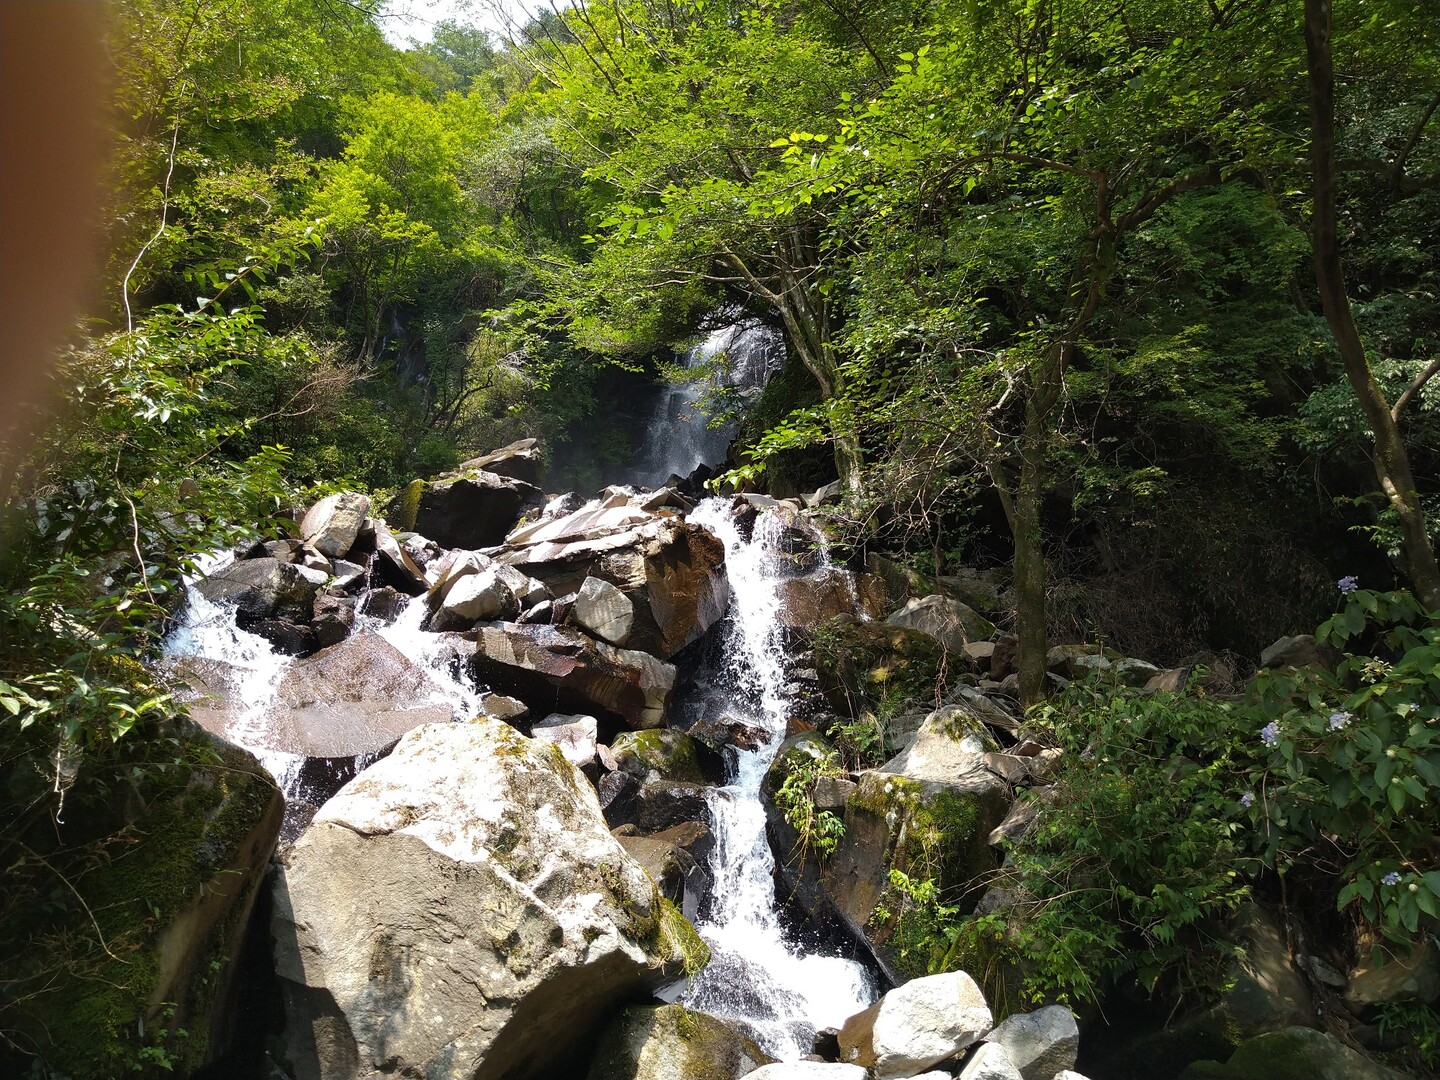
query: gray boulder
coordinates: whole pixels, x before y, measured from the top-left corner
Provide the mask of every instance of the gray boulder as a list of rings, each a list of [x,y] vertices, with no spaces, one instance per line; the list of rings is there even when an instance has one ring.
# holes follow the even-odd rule
[[[993,1017],[979,988],[967,973],[957,971],[915,979],[897,986],[864,1011],[846,1020],[838,1035],[843,1061],[870,1069],[876,1080],[914,1076],[979,1041],[993,1027]]]
[[[890,625],[917,629],[934,637],[951,653],[963,655],[966,644],[992,639],[996,632],[994,625],[965,604],[939,594],[932,594],[926,597],[910,600],[886,619]]]
[[[610,1024],[596,1051],[587,1080],[702,1080],[736,1080],[773,1061],[749,1038],[707,1014],[690,1011],[678,1005],[631,1007]]]
[[[1003,1046],[988,1042],[981,1045],[965,1064],[958,1075],[958,1080],[1022,1080],[1022,1073],[1010,1059]],[[1045,1080],[1050,1080],[1048,1073]]]
[[[321,554],[330,558],[344,557],[355,542],[369,512],[371,500],[363,494],[352,492],[338,492],[323,498],[308,510],[299,523],[301,539]]]
[[[986,1037],[986,1043],[1003,1047],[1010,1061],[1024,1080],[1051,1080],[1058,1071],[1074,1068],[1079,1046],[1079,1029],[1074,1015],[1065,1006],[1051,1005],[1027,1014],[1016,1014],[1007,1018]]]
[[[577,594],[572,611],[574,621],[593,635],[614,646],[624,646],[630,638],[635,615],[633,602],[613,584],[600,578],[586,577]]]
[[[238,616],[253,619],[271,618],[279,615],[308,618],[317,586],[300,568],[289,562],[282,562],[272,557],[262,557],[235,562],[218,570],[196,583],[195,588],[206,599],[219,604],[234,604]]]
[[[538,487],[522,480],[498,475],[485,469],[470,469],[458,474],[452,474],[425,483],[419,497],[413,524],[414,530],[447,548],[478,549],[500,544],[515,525],[524,509],[540,506],[544,498]]]
[[[498,476],[519,480],[538,488],[544,485],[545,470],[538,440],[530,438],[515,442],[484,455],[463,462],[453,471],[462,473],[474,470],[480,470]]]
[[[583,1073],[587,1047],[606,1015],[622,1002],[705,962],[705,945],[604,827],[592,787],[558,755],[491,718],[468,723],[431,725],[408,734],[391,754],[350,782],[321,809],[277,876],[272,927],[287,1018],[285,1056],[297,1080],[357,1080],[382,1072],[448,1080],[503,1076],[514,1080]]]

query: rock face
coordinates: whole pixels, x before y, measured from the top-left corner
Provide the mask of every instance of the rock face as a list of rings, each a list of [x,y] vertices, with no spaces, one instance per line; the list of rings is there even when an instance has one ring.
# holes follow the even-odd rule
[[[864,1011],[846,1020],[838,1035],[843,1061],[870,1069],[876,1080],[913,1076],[979,1041],[991,1028],[994,1020],[979,988],[966,972],[953,972],[916,979],[896,987]]]
[[[1001,1046],[1023,1080],[1052,1080],[1056,1073],[1073,1068],[1076,1063],[1079,1045],[1079,1030],[1074,1015],[1065,1006],[1053,1005],[1025,1014],[1011,1015],[986,1037],[986,1043]]]
[[[339,492],[326,497],[310,508],[299,523],[301,539],[321,554],[331,559],[345,556],[354,544],[370,508],[370,499],[362,494],[351,492]]]
[[[580,713],[613,715],[632,728],[655,728],[663,725],[676,676],[675,668],[646,653],[613,648],[566,627],[495,622],[463,636],[479,680],[525,701],[547,701],[554,708]]]
[[[612,1022],[598,1047],[587,1080],[736,1080],[775,1060],[763,1052],[752,1040],[713,1017],[684,1009],[678,1005],[630,1008]]]
[[[949,652],[960,655],[968,643],[991,639],[997,631],[994,625],[963,603],[937,594],[933,594],[922,598],[910,600],[905,606],[889,616],[887,622],[893,626],[909,627],[926,633],[937,639]]]
[[[875,618],[883,614],[885,599],[882,582],[871,575],[857,575],[841,567],[822,568],[802,576],[786,578],[777,584],[777,594],[781,604],[776,618],[786,627],[809,630],[830,619],[842,615],[864,615]]]
[[[634,622],[634,605],[630,598],[609,582],[595,577],[587,577],[578,592],[572,609],[574,620],[584,629],[611,645],[624,646],[630,637]]]
[[[548,744],[527,739],[499,721],[484,718],[471,723],[431,725],[406,735],[392,755],[362,773],[326,804],[295,846],[276,883],[273,928],[287,1016],[288,1058],[298,1080],[358,1078],[381,1072],[450,1080],[580,1075],[587,1045],[606,1013],[626,998],[703,961],[704,945],[604,827],[592,787]]]
[[[723,567],[724,553],[722,542],[701,527],[684,523],[667,511],[652,513],[626,501],[614,506],[589,509],[523,527],[510,535],[496,557],[544,583],[556,597],[580,591],[588,577],[610,583],[632,602],[633,624],[625,646],[667,659],[698,638],[723,616],[730,595]]]
[[[426,484],[420,495],[413,524],[413,529],[444,547],[472,549],[488,547],[501,543],[525,509],[541,505],[544,497],[538,488],[529,483],[480,469],[471,469],[459,475],[447,476]]]
[[[1292,1027],[1261,1035],[1242,1043],[1225,1065],[1214,1061],[1198,1061],[1185,1070],[1180,1080],[1402,1080],[1403,1075],[1368,1059],[1333,1036],[1326,1033],[1303,1027]]]

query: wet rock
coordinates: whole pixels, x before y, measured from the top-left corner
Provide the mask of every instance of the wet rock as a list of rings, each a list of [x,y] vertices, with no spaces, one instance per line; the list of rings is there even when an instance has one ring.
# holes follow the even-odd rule
[[[596,752],[598,723],[595,717],[582,715],[553,714],[533,725],[531,733],[533,738],[551,742],[558,746],[566,761],[579,769],[594,762]]]
[[[646,653],[618,649],[593,640],[571,628],[507,623],[484,624],[454,644],[467,654],[480,682],[527,702],[578,713],[615,716],[632,728],[645,729],[663,726],[675,679],[675,668]]]
[[[481,714],[510,723],[514,723],[524,720],[529,714],[529,708],[522,702],[517,699],[495,693],[485,692],[480,697]]]
[[[489,471],[472,469],[459,475],[450,475],[425,483],[419,498],[413,525],[414,530],[447,548],[476,549],[501,544],[526,509],[540,506],[544,498],[538,487],[517,479],[499,476]]]
[[[986,1038],[986,1043],[1001,1046],[1023,1080],[1051,1080],[1057,1072],[1075,1067],[1079,1045],[1079,1029],[1074,1015],[1065,1006],[1051,1005],[1027,1014],[1014,1014],[999,1024]]]
[[[707,785],[659,780],[651,780],[641,784],[635,796],[635,810],[633,822],[643,833],[654,833],[696,822],[703,822],[708,819],[706,793],[709,789]]]
[[[338,492],[323,498],[308,510],[298,524],[302,540],[324,556],[334,558],[345,556],[354,544],[369,512],[371,500],[363,494],[352,492]]]
[[[595,636],[612,645],[624,646],[630,638],[634,620],[634,606],[630,598],[609,582],[595,577],[587,577],[578,590],[571,616],[577,624]]]
[[[862,1068],[844,1063],[793,1061],[766,1065],[746,1075],[748,1080],[867,1080],[867,1072]]]
[[[753,1041],[712,1016],[687,1010],[679,1005],[633,1007],[624,1011],[608,1028],[597,1049],[587,1080],[736,1080],[773,1061]]]
[[[729,597],[722,543],[708,531],[669,516],[657,516],[624,502],[609,508],[587,509],[556,520],[537,522],[511,533],[496,558],[543,582],[556,597],[579,591],[587,577],[594,577],[612,584],[632,602],[635,617],[626,647],[646,651],[666,661],[698,638],[723,616]]]
[[[287,1065],[302,1067],[297,1076],[359,1077],[382,1071],[446,1080],[491,1076],[517,1080],[583,1073],[591,1040],[614,1007],[705,960],[703,943],[604,827],[591,785],[551,750],[491,718],[468,723],[431,725],[406,735],[391,755],[367,769],[326,804],[296,844],[276,881],[272,927],[286,1011]]]
[[[769,740],[769,735],[763,728],[727,715],[703,718],[692,725],[688,732],[690,736],[717,753],[728,746],[752,752],[759,749]]]
[[[858,576],[842,567],[831,566],[800,576],[784,578],[777,585],[776,591],[780,602],[777,618],[783,626],[809,630],[832,618],[843,615],[877,618],[883,613],[885,598],[878,589],[884,587],[870,575]]]
[[[298,567],[270,557],[243,560],[223,567],[195,584],[196,591],[213,603],[234,604],[238,616],[255,620],[270,618],[279,615],[302,619],[308,617],[317,587]]]
[[[317,647],[324,648],[337,644],[347,637],[354,625],[356,600],[332,589],[317,596],[313,604],[311,622]]]
[[[415,726],[450,719],[451,707],[429,701],[439,691],[425,673],[380,636],[363,631],[326,650],[292,664],[281,678],[260,729],[248,732],[246,737],[267,748],[317,758],[340,758],[379,752]],[[170,670],[188,683],[189,715],[209,731],[224,737],[232,722],[245,714],[248,704],[238,699],[234,671],[219,661],[199,662],[175,661]]]
[[[278,653],[290,656],[306,656],[315,652],[318,647],[318,639],[313,627],[280,617],[255,620],[244,620],[244,628],[268,641]]]
[[[692,821],[650,834],[641,834],[636,826],[628,823],[614,831],[623,847],[646,871],[658,885],[662,894],[678,905],[688,914],[697,909],[700,901],[708,894],[711,881],[705,861],[713,847],[713,836],[705,823]]]
[[[374,590],[365,595],[361,602],[361,613],[385,624],[393,623],[407,604],[410,598],[391,587],[385,586]]]
[[[994,625],[966,605],[938,594],[933,594],[923,598],[910,600],[905,606],[889,615],[886,621],[893,626],[910,627],[935,637],[950,653],[963,654],[966,644],[991,639],[997,633]]]
[[[869,1008],[845,1021],[838,1036],[843,1061],[869,1069],[877,1080],[912,1076],[949,1058],[981,1039],[993,1026],[993,1017],[978,986],[968,974],[959,971],[914,979],[891,990]]]

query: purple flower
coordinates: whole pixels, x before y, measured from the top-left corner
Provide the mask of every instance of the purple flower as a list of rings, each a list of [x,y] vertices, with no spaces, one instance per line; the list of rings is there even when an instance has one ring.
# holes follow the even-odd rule
[[[1401,876],[1398,872],[1392,871],[1384,874],[1381,880],[1384,885],[1398,885],[1401,880]]]
[[[1331,730],[1339,730],[1344,728],[1354,719],[1353,715],[1347,712],[1333,712],[1329,718],[1328,725]]]
[[[1338,580],[1338,587],[1342,594],[1349,594],[1355,592],[1359,587],[1357,576],[1345,576]]]
[[[1253,793],[1247,792],[1240,797],[1240,802],[1243,807],[1248,808],[1254,804],[1255,799]]]
[[[1259,735],[1263,744],[1268,747],[1273,747],[1277,745],[1279,741],[1279,728],[1277,722],[1273,721],[1260,730]]]

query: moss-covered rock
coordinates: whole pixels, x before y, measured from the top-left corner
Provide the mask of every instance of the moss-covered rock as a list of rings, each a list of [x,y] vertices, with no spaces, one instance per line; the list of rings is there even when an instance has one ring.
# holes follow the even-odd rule
[[[55,1072],[80,1080],[128,1075],[185,1075],[223,1053],[232,1035],[231,976],[258,888],[278,835],[284,804],[274,782],[249,753],[213,738],[186,722],[173,749],[174,761],[142,777],[131,803],[141,809],[122,830],[92,847],[94,859],[57,882],[60,916],[34,938],[28,951],[5,974],[14,999],[3,1016],[9,1042],[34,1054]]]
[[[1327,1033],[1304,1027],[1291,1027],[1280,1031],[1263,1034],[1241,1044],[1227,1062],[1197,1061],[1183,1072],[1181,1080],[1404,1080],[1404,1076],[1371,1060]]]
[[[813,646],[821,687],[831,707],[843,715],[857,717],[867,710],[874,711],[883,700],[910,699],[933,700],[944,668],[945,650],[935,637],[912,628],[842,616],[822,624],[814,633]]]
[[[752,1040],[716,1018],[675,1005],[628,1008],[609,1025],[601,1041],[588,1074],[588,1080],[735,1080],[772,1061]]]
[[[668,780],[689,783],[703,783],[706,779],[700,764],[696,741],[689,736],[669,729],[661,729],[622,732],[612,741],[611,750],[619,769],[643,779],[653,772]]]

